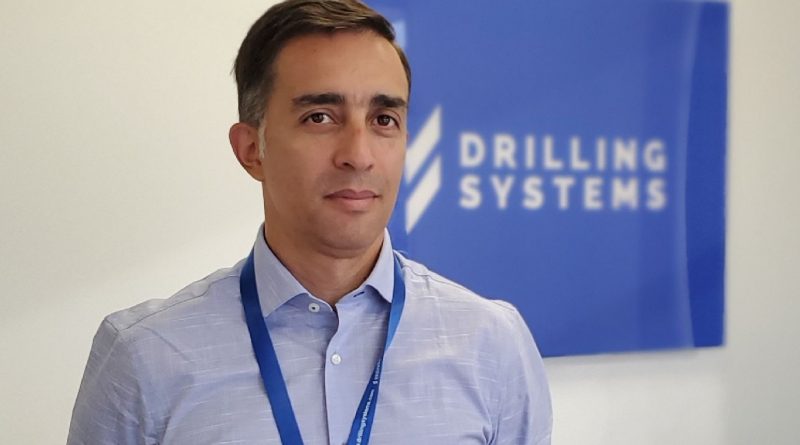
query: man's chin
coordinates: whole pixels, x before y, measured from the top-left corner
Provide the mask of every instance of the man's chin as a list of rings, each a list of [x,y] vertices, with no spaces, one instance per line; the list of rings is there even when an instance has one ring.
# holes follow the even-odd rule
[[[384,233],[384,227],[371,227],[367,228],[357,227],[360,224],[349,224],[333,228],[320,235],[320,240],[326,251],[333,256],[344,258],[360,256],[374,249],[378,249],[383,241]]]

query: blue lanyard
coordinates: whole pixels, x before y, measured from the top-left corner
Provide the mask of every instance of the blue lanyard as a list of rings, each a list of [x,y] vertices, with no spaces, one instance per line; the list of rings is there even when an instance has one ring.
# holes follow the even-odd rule
[[[255,275],[253,252],[251,252],[240,275],[240,290],[247,324],[257,361],[273,414],[283,445],[302,445],[303,443],[274,347],[263,317],[258,296]],[[394,257],[394,278],[393,295],[383,355],[377,362],[371,377],[365,389],[353,422],[347,445],[368,445],[376,408],[380,383],[383,360],[397,329],[405,301],[405,288],[398,259]]]

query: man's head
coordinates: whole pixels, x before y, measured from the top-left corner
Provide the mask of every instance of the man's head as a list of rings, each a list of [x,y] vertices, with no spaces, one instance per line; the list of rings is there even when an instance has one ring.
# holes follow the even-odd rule
[[[331,34],[344,31],[371,31],[392,43],[402,63],[409,86],[411,79],[410,67],[404,52],[394,43],[395,35],[392,26],[384,17],[358,0],[289,0],[273,6],[252,25],[240,48],[234,67],[238,92],[239,121],[258,127],[263,116],[264,106],[274,84],[275,75],[274,64],[278,55],[287,43],[294,38],[314,34]]]
[[[239,91],[240,122],[231,127],[230,140],[238,159],[250,175],[262,183],[267,237],[268,242],[302,250],[313,249],[335,256],[355,255],[380,245],[384,228],[394,206],[402,174],[407,136],[406,123],[410,76],[407,60],[393,40],[393,30],[385,19],[356,0],[291,0],[272,7],[252,27],[240,49],[235,68]]]

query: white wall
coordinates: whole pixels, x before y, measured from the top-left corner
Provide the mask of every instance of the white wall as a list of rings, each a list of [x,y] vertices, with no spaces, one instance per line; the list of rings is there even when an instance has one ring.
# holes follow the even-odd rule
[[[239,1],[235,12],[222,2],[170,1],[111,2],[83,0],[26,2],[3,0],[0,9],[0,272],[0,443],[64,443],[72,405],[94,331],[104,314],[146,299],[165,297],[192,280],[238,259],[249,247],[260,218],[259,189],[239,168],[228,149],[226,131],[235,116],[235,87],[229,71],[241,37],[269,2]],[[797,1],[736,2],[732,8],[727,289],[727,347],[712,350],[547,359],[556,413],[554,444],[790,444],[800,401],[800,386],[795,382],[800,356],[798,260],[800,216],[797,180],[792,176],[800,162],[800,57]]]

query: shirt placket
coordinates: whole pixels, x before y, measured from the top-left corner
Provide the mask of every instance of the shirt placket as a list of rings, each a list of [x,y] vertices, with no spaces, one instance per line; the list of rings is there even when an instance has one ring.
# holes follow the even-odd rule
[[[377,360],[381,333],[380,322],[368,307],[375,302],[369,300],[374,295],[366,295],[362,292],[342,299],[337,306],[338,328],[328,344],[325,365],[325,387],[326,409],[328,417],[329,441],[330,445],[341,445],[347,442],[354,416],[368,380]]]

